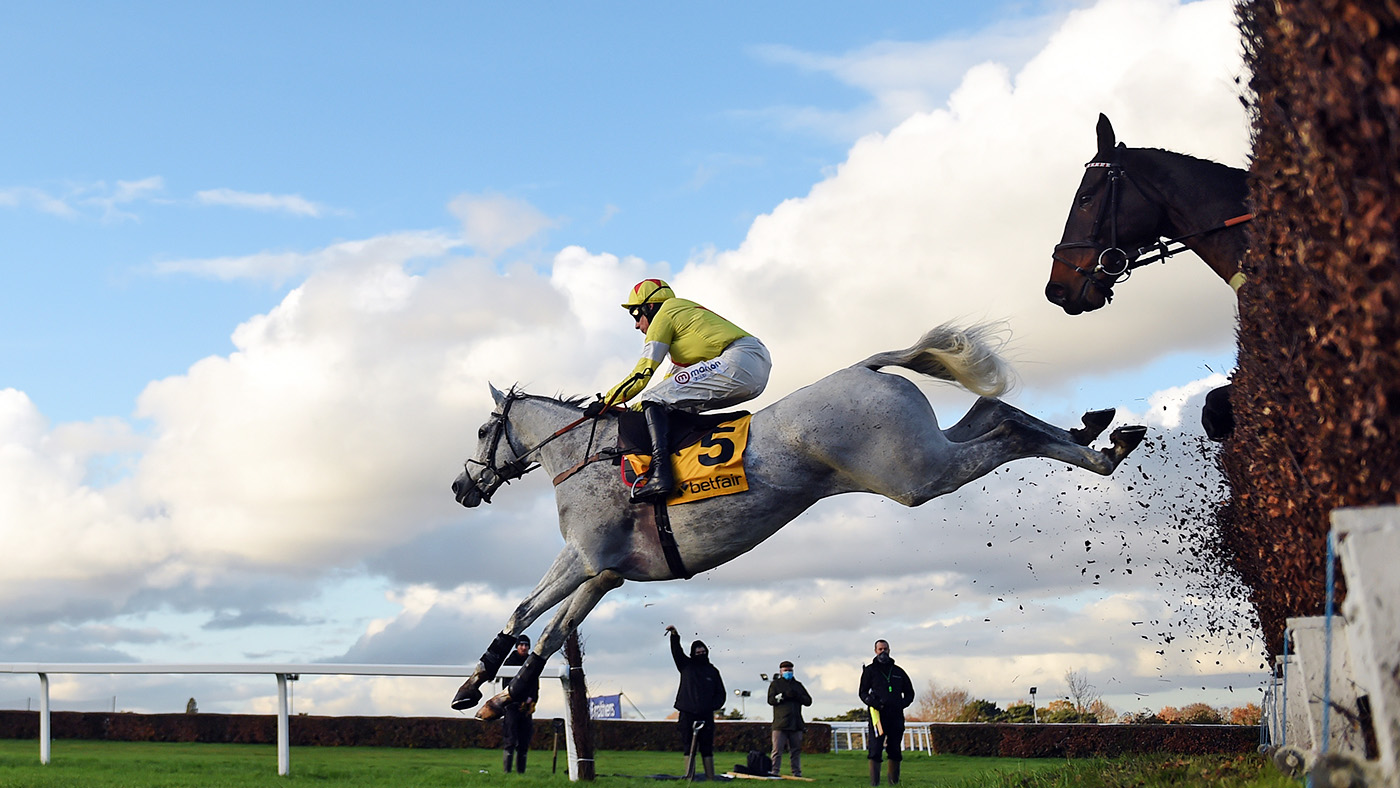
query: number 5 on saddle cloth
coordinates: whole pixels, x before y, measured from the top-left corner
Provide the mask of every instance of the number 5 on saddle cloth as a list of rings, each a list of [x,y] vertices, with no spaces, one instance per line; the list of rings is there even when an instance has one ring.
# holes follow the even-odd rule
[[[666,500],[666,505],[675,505],[748,490],[742,457],[747,443],[751,415],[746,412],[695,414],[683,411],[671,411],[669,445],[674,448],[671,456],[676,482],[675,490]],[[619,428],[619,446],[624,453],[620,461],[621,480],[630,487],[640,484],[652,461],[649,453],[650,443],[643,414],[629,410],[621,416]]]

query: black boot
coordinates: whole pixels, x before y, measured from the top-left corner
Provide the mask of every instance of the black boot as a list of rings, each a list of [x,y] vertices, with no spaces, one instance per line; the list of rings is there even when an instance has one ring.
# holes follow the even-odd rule
[[[649,501],[665,497],[670,494],[674,485],[668,441],[668,413],[665,404],[652,402],[643,402],[643,409],[652,446],[652,454],[650,471],[644,485],[634,490],[631,496],[633,502]]]
[[[512,748],[507,748],[503,750],[503,773],[508,774],[512,771],[513,753],[514,752]]]
[[[528,749],[528,745],[519,748],[516,754],[517,768],[517,773],[524,774],[526,770],[526,764]]]
[[[870,786],[879,786],[881,783],[881,765],[879,760],[869,759]]]
[[[459,711],[473,707],[482,699],[480,685],[494,679],[505,658],[515,646],[517,637],[502,632],[498,634],[480,659],[472,676],[465,682],[459,688],[451,704],[452,708]]]
[[[890,785],[897,785],[900,781],[900,775],[901,761],[891,759],[888,763],[888,777]]]

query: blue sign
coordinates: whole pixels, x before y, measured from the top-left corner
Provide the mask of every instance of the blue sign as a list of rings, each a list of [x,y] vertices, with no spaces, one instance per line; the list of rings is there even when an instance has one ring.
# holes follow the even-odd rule
[[[589,699],[590,719],[622,719],[621,700],[621,694],[613,695],[593,697]]]

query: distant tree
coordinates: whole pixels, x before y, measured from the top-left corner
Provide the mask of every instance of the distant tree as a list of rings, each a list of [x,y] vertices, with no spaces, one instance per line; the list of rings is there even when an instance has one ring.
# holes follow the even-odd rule
[[[1225,716],[1228,724],[1247,726],[1257,726],[1261,723],[1262,713],[1261,708],[1252,702],[1245,705],[1229,709]]]
[[[923,693],[918,695],[911,719],[928,722],[946,722],[956,720],[963,708],[970,700],[970,694],[964,689],[941,689],[935,681],[930,680]]]
[[[1092,715],[1097,722],[1106,724],[1116,722],[1119,716],[1115,710],[1102,701],[1102,699],[1096,698],[1088,707],[1088,714]]]
[[[867,721],[867,707],[861,706],[849,710],[839,715],[827,717],[818,717],[814,719],[817,721]]]
[[[1118,718],[1118,722],[1122,724],[1162,724],[1164,721],[1161,717],[1147,709],[1136,712],[1131,712],[1125,713]]]
[[[1165,706],[1158,711],[1156,715],[1162,722],[1170,724],[1180,723],[1182,716],[1181,710],[1173,706]]]
[[[1090,713],[1094,703],[1100,700],[1100,696],[1095,692],[1095,687],[1090,684],[1087,671],[1068,670],[1064,675],[1067,688],[1067,695],[1075,710],[1082,715]]]
[[[718,719],[731,720],[742,720],[745,718],[743,713],[737,708],[732,708],[726,713],[719,715]]]
[[[185,712],[187,714],[198,714],[198,709],[195,698],[192,697],[188,700]]]
[[[1010,723],[1032,723],[1035,719],[1034,710],[1030,703],[1020,702],[1008,706],[1003,715],[1003,721]]]
[[[1204,703],[1198,702],[1180,708],[1180,716],[1177,722],[1181,724],[1224,724],[1224,719],[1220,711]]]
[[[962,722],[999,722],[1005,713],[995,704],[984,699],[976,699],[967,703],[960,712],[956,720]]]

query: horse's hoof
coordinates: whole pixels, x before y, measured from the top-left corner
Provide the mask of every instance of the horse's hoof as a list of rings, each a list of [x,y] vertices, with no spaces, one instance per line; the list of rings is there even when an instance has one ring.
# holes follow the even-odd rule
[[[1146,426],[1132,425],[1117,428],[1111,433],[1110,438],[1113,446],[1112,453],[1115,462],[1115,466],[1129,455],[1143,440],[1147,432]]]
[[[1084,426],[1080,428],[1073,428],[1068,431],[1078,445],[1087,446],[1093,442],[1112,421],[1116,413],[1116,409],[1111,408],[1086,412],[1081,419]]]
[[[486,702],[478,711],[475,715],[477,719],[484,720],[488,720],[493,719],[503,714],[505,705],[510,699],[508,691],[503,691]]]
[[[451,708],[460,711],[474,707],[481,701],[482,694],[478,687],[475,686],[469,681],[463,684],[458,690],[451,703]]]

